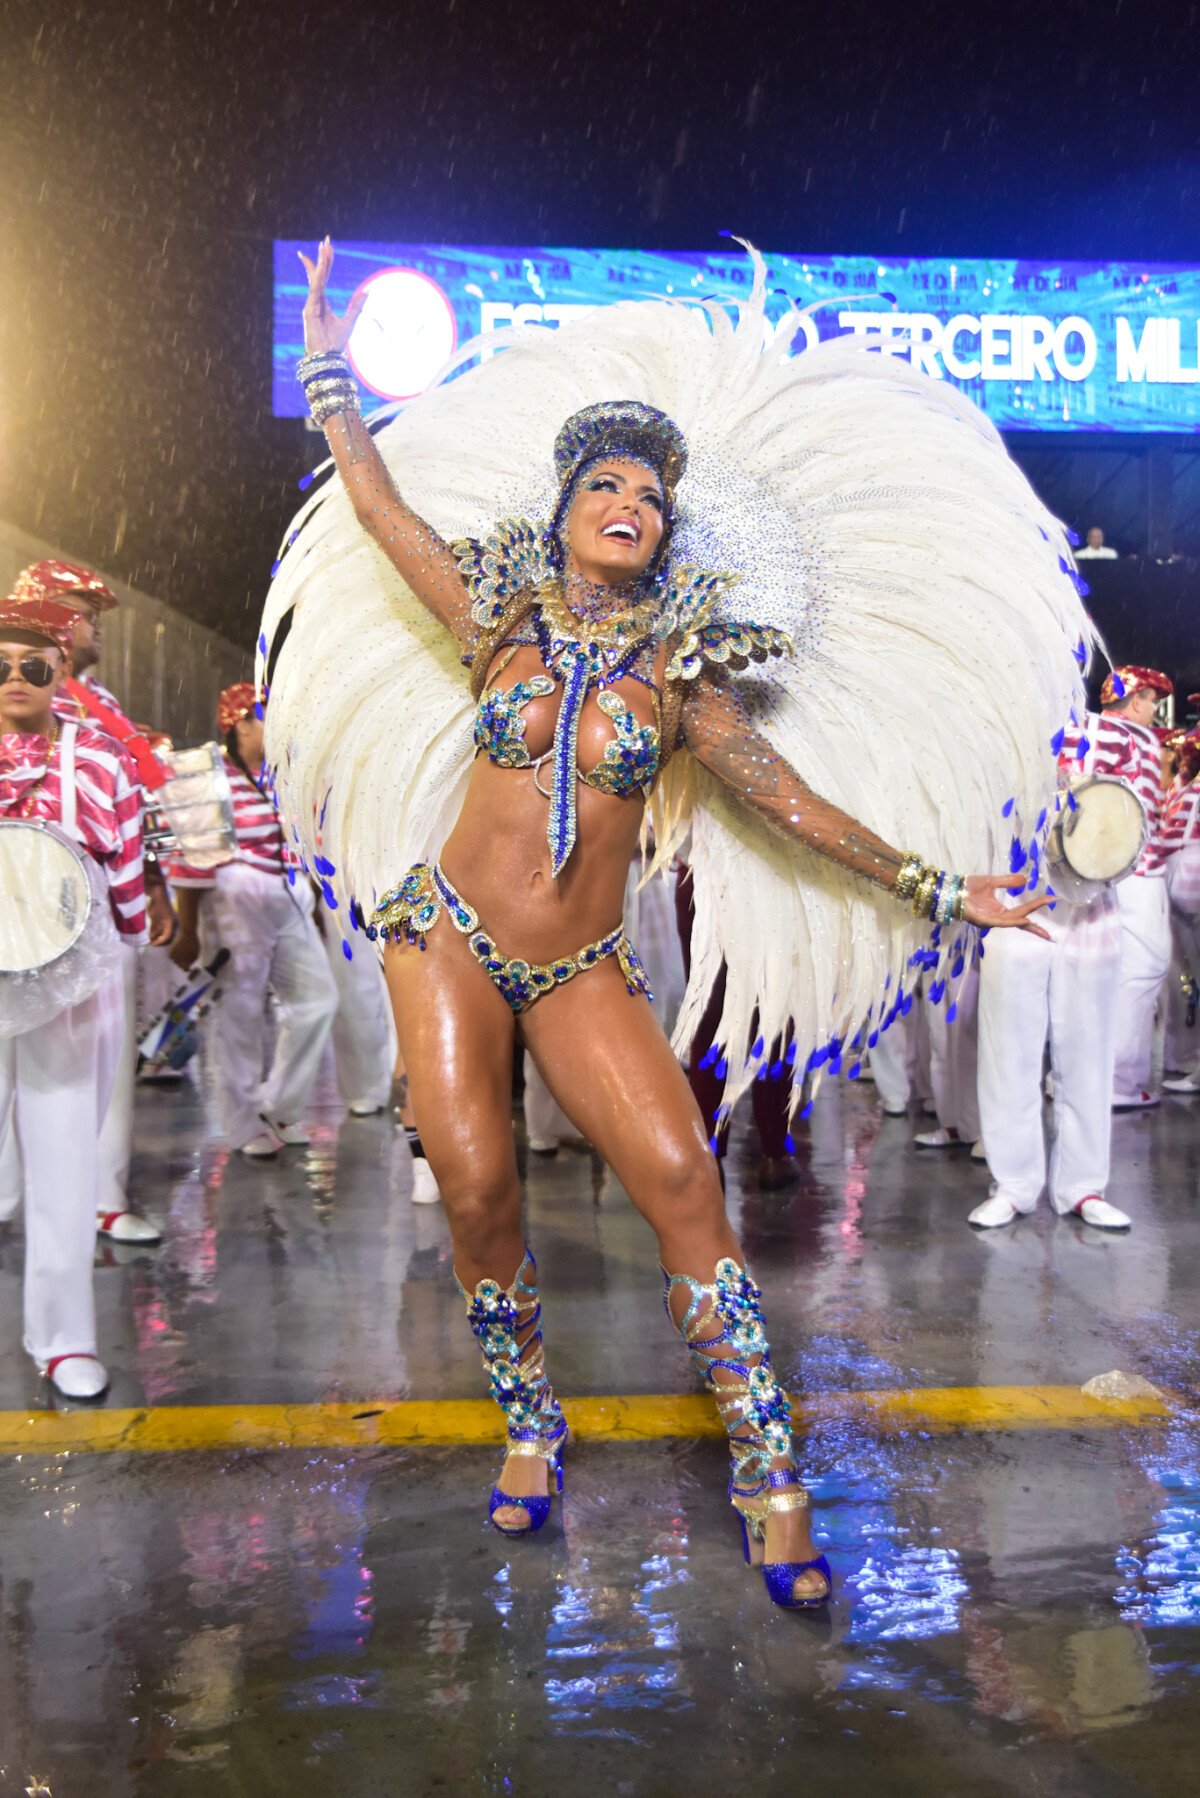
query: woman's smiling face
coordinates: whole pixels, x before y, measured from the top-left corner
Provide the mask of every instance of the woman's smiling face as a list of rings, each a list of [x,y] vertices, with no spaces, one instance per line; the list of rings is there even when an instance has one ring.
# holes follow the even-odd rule
[[[599,461],[583,475],[568,512],[565,534],[569,561],[584,578],[604,585],[623,585],[642,575],[658,553],[665,527],[665,503],[661,483],[653,470],[640,463],[615,458]]]

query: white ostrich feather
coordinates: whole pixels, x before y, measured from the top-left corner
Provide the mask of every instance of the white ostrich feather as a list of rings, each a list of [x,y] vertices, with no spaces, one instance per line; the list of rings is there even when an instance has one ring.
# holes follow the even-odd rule
[[[553,506],[552,444],[565,417],[599,400],[640,399],[671,415],[690,443],[674,553],[679,560],[744,575],[725,601],[729,614],[788,631],[796,654],[738,678],[758,728],[811,787],[893,844],[960,872],[1006,872],[1014,821],[1028,833],[1055,791],[1051,737],[1082,702],[1081,665],[1092,639],[1062,530],[1036,497],[989,422],[956,390],[845,338],[790,357],[790,324],[766,325],[764,265],[755,255],[755,290],[733,317],[723,306],[640,300],[598,310],[558,329],[497,333],[503,352],[432,388],[377,431],[378,446],[408,504],[445,537],[482,536],[501,517],[547,518]],[[266,741],[283,812],[311,862],[323,855],[342,918],[352,894],[365,910],[417,860],[436,854],[455,820],[472,757],[471,701],[452,640],[427,615],[360,528],[335,477],[302,510],[266,606],[262,641],[268,645],[287,611],[294,616],[271,686]],[[901,905],[801,846],[783,840],[682,750],[668,766],[654,801],[659,866],[690,832],[696,906],[691,978],[675,1037],[688,1043],[722,961],[729,967],[719,1041],[729,1046],[731,1100],[760,1065],[747,1057],[754,1017],[767,1046],[794,1020],[799,1081],[813,1050],[877,1020],[904,984],[921,935]]]

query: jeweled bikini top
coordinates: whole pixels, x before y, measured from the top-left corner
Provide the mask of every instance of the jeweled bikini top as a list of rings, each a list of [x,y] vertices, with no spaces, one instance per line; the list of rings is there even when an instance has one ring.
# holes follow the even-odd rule
[[[474,599],[472,617],[481,634],[467,660],[477,701],[475,743],[498,767],[534,769],[535,782],[547,761],[552,767],[548,837],[554,877],[564,868],[577,839],[577,783],[620,797],[649,788],[675,743],[663,743],[660,725],[642,725],[611,687],[624,678],[641,679],[656,695],[656,718],[662,717],[653,671],[658,652],[665,646],[667,688],[696,679],[706,662],[738,668],[789,652],[791,642],[780,630],[714,616],[718,603],[740,576],[687,568],[674,571],[660,598],[650,597],[629,610],[594,623],[582,622],[567,606],[559,580],[546,565],[540,532],[525,519],[500,524],[487,540],[462,539],[451,545]],[[584,770],[578,766],[578,731],[583,705],[594,688],[600,709],[614,722],[615,734],[596,769]],[[551,750],[534,760],[524,742],[524,708],[536,698],[551,694],[556,684],[563,689]],[[484,685],[497,652],[525,644],[538,647],[546,672],[506,689]]]

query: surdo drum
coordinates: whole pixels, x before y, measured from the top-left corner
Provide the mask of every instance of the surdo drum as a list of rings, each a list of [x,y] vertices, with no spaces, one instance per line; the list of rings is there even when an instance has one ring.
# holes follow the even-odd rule
[[[1070,903],[1091,904],[1132,871],[1145,847],[1149,831],[1144,809],[1134,788],[1123,779],[1093,774],[1066,790],[1062,796],[1062,808],[1047,838],[1046,856],[1049,881],[1057,896]]]
[[[43,820],[0,818],[0,1037],[21,1034],[93,994],[118,965],[119,946],[105,877],[99,866],[56,825]]]

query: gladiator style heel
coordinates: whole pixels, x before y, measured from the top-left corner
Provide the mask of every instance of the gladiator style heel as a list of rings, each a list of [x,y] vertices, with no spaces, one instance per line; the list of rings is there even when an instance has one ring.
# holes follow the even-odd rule
[[[728,1256],[716,1265],[714,1285],[705,1285],[688,1276],[664,1274],[664,1301],[669,1319],[682,1337],[696,1367],[712,1393],[729,1438],[732,1462],[729,1496],[741,1526],[746,1563],[761,1566],[768,1593],[775,1604],[788,1609],[818,1609],[828,1602],[832,1589],[832,1573],[824,1554],[805,1562],[769,1563],[764,1562],[766,1522],[772,1512],[809,1509],[809,1498],[793,1462],[789,1400],[773,1373],[761,1304],[761,1292],[745,1269]],[[817,1571],[827,1583],[825,1593],[793,1597],[795,1579],[809,1571]],[[670,1302],[677,1287],[688,1292],[688,1305],[681,1319],[674,1317]]]
[[[563,1493],[562,1458],[567,1436],[567,1424],[546,1377],[535,1262],[528,1248],[511,1287],[504,1289],[494,1280],[483,1280],[470,1295],[459,1281],[459,1289],[467,1303],[469,1324],[480,1346],[494,1397],[506,1416],[507,1454],[539,1457],[548,1463],[553,1491],[547,1495],[511,1495],[494,1486],[489,1500],[489,1518],[501,1535],[522,1537],[541,1528],[549,1513],[552,1496]],[[524,1527],[515,1528],[496,1522],[495,1513],[503,1507],[521,1508],[530,1519]]]

